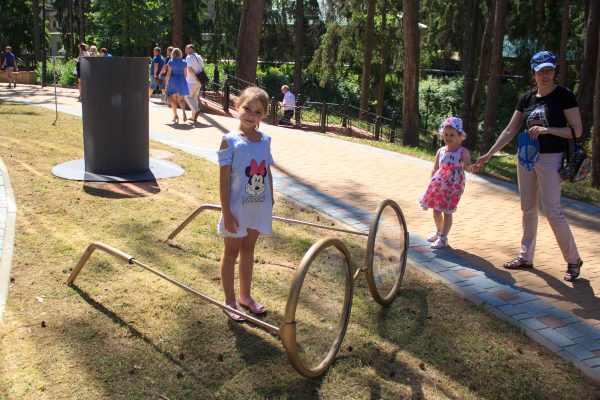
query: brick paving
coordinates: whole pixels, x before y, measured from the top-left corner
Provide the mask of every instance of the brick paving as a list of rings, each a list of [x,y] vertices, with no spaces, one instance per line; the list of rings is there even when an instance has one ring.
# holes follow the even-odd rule
[[[276,164],[275,181],[277,192],[329,215],[347,225],[366,231],[378,202],[386,198],[394,199],[403,210],[411,236],[410,264],[440,279],[469,299],[521,327],[528,336],[546,346],[596,379],[600,379],[600,301],[595,294],[600,288],[600,248],[596,243],[600,237],[600,208],[565,199],[563,204],[582,257],[585,262],[580,279],[573,283],[564,282],[561,277],[566,266],[551,230],[544,217],[540,216],[535,268],[527,271],[507,271],[498,266],[517,255],[521,231],[521,216],[518,193],[515,185],[468,174],[466,189],[454,219],[454,225],[449,237],[450,249],[432,250],[424,239],[434,228],[431,214],[420,209],[417,199],[428,184],[432,163],[407,156],[326,136],[264,125],[262,129],[273,137],[272,147]],[[222,134],[236,127],[236,120],[212,115],[202,115],[195,129],[183,124],[175,126],[170,123],[172,113],[163,106],[151,103],[150,122],[151,138],[213,161]],[[5,92],[0,96],[39,105],[53,109],[53,90],[25,86],[8,96]],[[81,106],[76,101],[76,91],[59,88],[59,110],[81,116]]]

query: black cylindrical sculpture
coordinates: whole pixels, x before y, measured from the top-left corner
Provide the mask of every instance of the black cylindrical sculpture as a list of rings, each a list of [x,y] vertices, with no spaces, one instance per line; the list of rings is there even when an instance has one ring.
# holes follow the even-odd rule
[[[84,142],[84,159],[68,161],[54,167],[51,173],[61,178],[86,181],[122,182],[145,181],[182,175],[185,171],[179,166],[166,160],[156,160],[149,157],[149,136],[148,59],[127,57],[80,57],[82,114]]]
[[[122,175],[140,173],[149,170],[148,62],[147,58],[117,57],[108,58],[96,57],[81,57],[82,115],[83,123],[85,171],[91,173],[105,175]]]

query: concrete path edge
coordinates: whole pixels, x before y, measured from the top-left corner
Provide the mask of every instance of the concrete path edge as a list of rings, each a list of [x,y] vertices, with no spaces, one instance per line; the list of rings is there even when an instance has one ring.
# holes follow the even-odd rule
[[[8,294],[10,283],[10,275],[14,245],[16,214],[17,213],[13,190],[10,181],[8,171],[4,163],[0,158],[0,172],[3,178],[4,184],[0,189],[5,191],[7,203],[6,212],[6,218],[3,241],[0,258],[0,325],[2,322],[2,318],[7,301]]]

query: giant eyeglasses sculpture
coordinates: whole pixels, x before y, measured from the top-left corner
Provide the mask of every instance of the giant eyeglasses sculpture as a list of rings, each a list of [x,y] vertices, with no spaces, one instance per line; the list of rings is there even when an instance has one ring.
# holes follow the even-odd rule
[[[100,242],[90,244],[69,276],[67,283],[72,285],[95,250],[100,250],[146,270],[200,298],[216,306],[243,317],[249,322],[278,335],[295,370],[303,376],[312,378],[322,375],[333,361],[339,350],[346,332],[351,311],[354,282],[361,272],[365,273],[369,290],[374,300],[384,306],[389,305],[395,299],[401,284],[406,265],[409,237],[404,217],[398,204],[388,199],[380,203],[373,217],[369,232],[367,233],[274,216],[273,219],[288,223],[305,225],[323,229],[367,237],[366,256],[365,265],[359,268],[354,266],[348,249],[341,239],[334,237],[326,237],[315,242],[306,253],[295,273],[289,292],[282,325],[278,327],[228,306],[184,284],[137,260],[132,256],[120,250]],[[325,263],[334,258],[339,262],[331,262],[332,266],[345,282],[342,309],[338,316],[337,329],[329,347],[319,354],[306,354],[310,346],[298,339],[298,332],[302,327],[297,319],[299,301],[306,278],[312,265],[327,252],[329,256],[325,258]],[[206,204],[199,207],[170,234],[167,241],[172,239],[201,213],[208,210],[220,211],[221,206]]]

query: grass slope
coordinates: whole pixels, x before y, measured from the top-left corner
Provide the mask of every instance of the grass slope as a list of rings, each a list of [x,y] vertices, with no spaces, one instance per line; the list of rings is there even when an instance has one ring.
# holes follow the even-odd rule
[[[0,131],[0,156],[9,169],[18,207],[15,249],[8,306],[0,332],[0,399],[193,399],[218,398],[261,399],[317,398],[332,399],[408,398],[447,399],[599,399],[600,388],[560,358],[526,338],[520,331],[461,298],[446,286],[408,268],[401,294],[390,307],[383,309],[371,300],[363,276],[356,283],[351,321],[341,351],[332,367],[320,379],[304,379],[291,368],[278,338],[252,326],[229,323],[221,311],[142,270],[102,254],[95,253],[72,288],[64,282],[88,243],[97,240],[109,243],[213,297],[222,300],[218,264],[222,244],[215,232],[216,213],[202,215],[170,245],[163,242],[169,232],[201,202],[218,202],[217,166],[167,147],[153,144],[153,150],[186,168],[185,176],[161,181],[156,185],[95,185],[57,179],[49,173],[54,164],[82,157],[81,119],[62,114],[56,127],[52,127],[53,112],[24,105],[1,103],[0,114],[7,129]],[[275,223],[275,237],[258,239],[254,286],[254,295],[269,307],[268,322],[280,325],[293,271],[310,245],[324,234],[319,230]],[[314,350],[328,346],[340,302],[338,274],[327,269],[333,265],[324,257],[312,271],[302,298],[302,343]],[[325,221],[316,213],[279,199],[276,204],[276,214],[311,221]],[[364,241],[340,235],[349,246],[357,265],[364,263]]]

